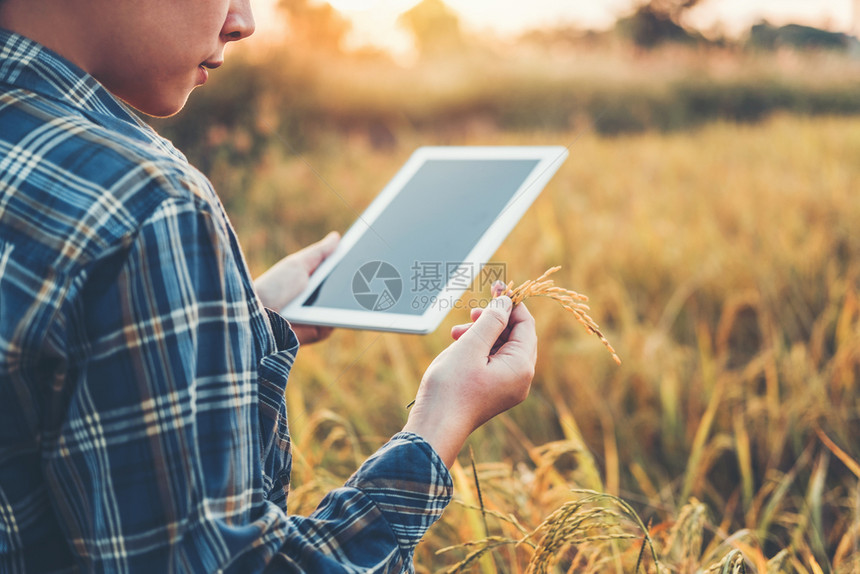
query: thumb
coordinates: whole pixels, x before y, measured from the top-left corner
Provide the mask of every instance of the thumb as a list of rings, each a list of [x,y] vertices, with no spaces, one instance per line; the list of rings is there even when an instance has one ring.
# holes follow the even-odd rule
[[[460,337],[459,341],[466,341],[482,351],[485,355],[489,355],[496,341],[507,326],[513,304],[509,296],[502,296],[492,299],[471,327]]]

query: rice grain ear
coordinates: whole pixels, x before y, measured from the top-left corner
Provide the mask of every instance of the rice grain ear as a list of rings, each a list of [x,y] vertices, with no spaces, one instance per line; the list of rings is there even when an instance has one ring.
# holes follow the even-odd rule
[[[565,309],[573,314],[578,322],[589,332],[597,336],[611,354],[614,361],[620,365],[621,360],[612,346],[600,330],[599,325],[586,313],[590,309],[586,304],[588,297],[571,290],[556,286],[549,276],[560,270],[562,266],[556,266],[548,269],[539,277],[535,280],[528,280],[513,289],[513,280],[507,284],[504,291],[498,280],[491,288],[492,298],[498,297],[504,293],[509,295],[515,305],[530,297],[544,296],[559,302]]]

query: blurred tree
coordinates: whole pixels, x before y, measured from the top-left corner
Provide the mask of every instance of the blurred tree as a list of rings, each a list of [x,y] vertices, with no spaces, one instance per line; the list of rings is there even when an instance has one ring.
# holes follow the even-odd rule
[[[291,42],[312,51],[321,51],[328,54],[340,52],[342,48],[342,41],[350,29],[350,23],[335,9],[328,3],[319,3],[306,0],[279,0],[279,8],[285,12],[288,19],[289,33]]]
[[[683,17],[686,12],[702,2],[702,0],[649,0],[639,4],[631,15],[617,20],[616,29],[621,35],[630,39],[639,47],[649,49],[666,42],[693,43],[704,40],[701,34],[689,31],[683,24]]]
[[[747,45],[755,49],[772,50],[784,47],[800,49],[811,49],[844,51],[856,45],[856,39],[842,33],[828,31],[813,27],[794,24],[777,27],[770,24],[765,20],[751,27]]]
[[[399,22],[409,30],[415,39],[416,45],[422,56],[435,56],[447,54],[462,48],[464,43],[458,16],[441,0],[423,0],[421,2],[400,16]]]
[[[702,0],[650,0],[643,5],[654,13],[666,17],[679,24],[684,13],[689,10],[702,3]]]

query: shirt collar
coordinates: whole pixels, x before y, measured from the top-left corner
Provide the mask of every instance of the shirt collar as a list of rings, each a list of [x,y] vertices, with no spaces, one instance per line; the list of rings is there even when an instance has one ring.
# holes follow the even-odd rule
[[[153,129],[88,73],[55,52],[22,35],[0,28],[0,88],[4,85],[28,91],[78,110],[93,121],[128,137],[154,145],[184,162],[186,158],[171,143],[159,136]]]
[[[28,38],[7,30],[0,29],[0,84],[26,90],[81,110],[90,115],[108,116],[113,120],[120,120],[131,124],[135,127],[150,131],[139,117],[89,74],[58,54]]]

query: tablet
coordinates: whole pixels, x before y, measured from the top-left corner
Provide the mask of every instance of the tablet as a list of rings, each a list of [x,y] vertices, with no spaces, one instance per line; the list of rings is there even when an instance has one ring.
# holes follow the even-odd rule
[[[504,263],[487,263],[568,155],[565,146],[523,146],[461,147],[420,147],[345,233],[335,251],[315,271],[306,290],[281,311],[283,316],[294,323],[409,333],[429,333],[437,327],[451,309],[462,305],[461,296],[476,281],[489,298],[489,285],[497,279],[506,281]]]

